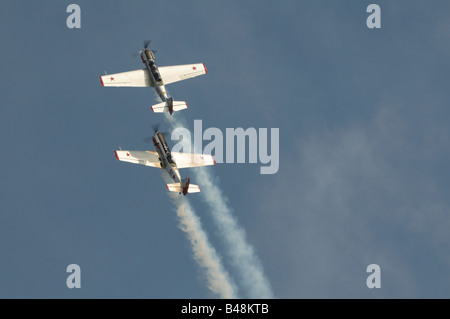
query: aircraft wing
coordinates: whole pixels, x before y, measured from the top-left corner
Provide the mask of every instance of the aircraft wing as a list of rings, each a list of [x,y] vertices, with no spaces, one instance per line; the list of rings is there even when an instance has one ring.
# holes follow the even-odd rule
[[[158,69],[162,78],[164,85],[187,79],[202,75],[207,73],[207,69],[203,63],[196,63],[198,64],[193,64],[179,65],[159,67]]]
[[[124,161],[132,163],[144,165],[148,166],[161,168],[159,157],[156,151],[128,151],[116,150],[115,153],[117,160]]]
[[[215,165],[215,161],[213,157],[211,155],[197,154],[183,153],[175,152],[171,152],[172,158],[176,163],[178,168],[196,167],[203,166],[211,165]]]
[[[109,87],[151,87],[152,85],[150,78],[146,69],[141,69],[137,70],[100,76],[102,86]]]

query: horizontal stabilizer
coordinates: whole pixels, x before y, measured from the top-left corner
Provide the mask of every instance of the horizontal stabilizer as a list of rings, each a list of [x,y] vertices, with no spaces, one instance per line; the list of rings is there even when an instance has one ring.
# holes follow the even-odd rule
[[[173,192],[177,192],[182,193],[183,191],[181,183],[171,183],[166,185],[169,191]],[[187,191],[189,193],[195,193],[200,192],[200,187],[197,185],[193,184],[189,184],[189,187]]]
[[[151,106],[153,112],[157,113],[168,112],[170,113],[170,104],[169,106],[167,102],[164,102],[154,105]],[[185,101],[173,101],[173,111],[179,111],[187,108],[187,105]]]

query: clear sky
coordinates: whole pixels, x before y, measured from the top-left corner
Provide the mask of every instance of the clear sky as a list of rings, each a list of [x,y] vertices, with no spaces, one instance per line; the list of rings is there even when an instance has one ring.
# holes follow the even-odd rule
[[[141,61],[130,54],[141,49],[143,40],[151,39],[159,66],[204,62],[209,74],[167,86],[169,94],[177,100],[187,101],[189,108],[175,115],[191,129],[195,120],[202,120],[203,128],[279,128],[279,171],[272,175],[260,175],[260,164],[218,164],[205,171],[240,232],[239,240],[218,223],[222,210],[208,202],[208,191],[199,183],[199,173],[190,168],[180,172],[202,188],[202,193],[189,196],[189,203],[239,297],[248,297],[259,286],[246,279],[256,274],[251,268],[246,275],[237,265],[240,248],[253,249],[252,261],[275,298],[450,298],[450,92],[450,3],[444,0],[422,1],[343,1],[77,1],[81,8],[81,29],[69,29],[66,25],[68,1],[4,1],[0,11],[0,146],[3,154],[0,183],[0,298],[219,298],[209,287],[206,272],[193,255],[193,249],[158,169],[118,162],[113,153],[117,148],[136,150],[152,149],[142,140],[152,134],[152,124],[161,123],[161,130],[171,130],[163,115],[152,113],[150,106],[158,102],[152,88],[103,88],[98,75],[143,68]],[[366,7],[373,2],[381,7],[381,29],[368,29]],[[366,266],[377,263],[381,269],[381,289],[368,289]],[[81,266],[81,289],[69,289],[66,285],[68,264]]]

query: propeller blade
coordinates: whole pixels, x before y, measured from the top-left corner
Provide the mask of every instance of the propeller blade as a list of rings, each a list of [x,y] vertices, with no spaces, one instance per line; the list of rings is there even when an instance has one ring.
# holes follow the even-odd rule
[[[151,40],[146,40],[142,43],[144,44],[144,48],[147,49],[151,42]]]
[[[163,135],[165,137],[169,136],[169,132],[165,131],[166,132],[159,132],[160,123],[157,123],[152,125],[152,128],[155,134],[156,132]],[[143,141],[148,144],[153,143],[153,136],[149,136],[145,138],[144,137]]]
[[[155,123],[157,124],[153,124],[152,127],[154,132],[157,132],[160,126],[160,123]]]

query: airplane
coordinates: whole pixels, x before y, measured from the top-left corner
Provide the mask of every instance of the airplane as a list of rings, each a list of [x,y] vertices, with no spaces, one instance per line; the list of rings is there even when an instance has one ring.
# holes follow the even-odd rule
[[[171,152],[168,146],[163,134],[155,130],[152,140],[155,147],[156,151],[138,151],[116,150],[115,155],[118,160],[138,164],[165,169],[169,175],[176,183],[165,184],[170,192],[177,192],[184,195],[188,193],[195,193],[200,192],[200,186],[190,183],[190,178],[181,179],[178,169],[180,168],[195,167],[211,165],[215,165],[215,159],[210,155],[175,152]]]
[[[144,41],[144,47],[140,52],[141,59],[146,68],[137,70],[113,74],[107,74],[99,77],[103,87],[153,87],[163,102],[151,106],[152,110],[158,113],[169,112],[171,116],[174,111],[179,111],[187,108],[186,101],[174,101],[172,97],[169,98],[166,92],[165,85],[179,81],[199,76],[207,73],[207,69],[203,63],[167,66],[157,67],[155,60],[154,51],[147,48],[151,41]]]

